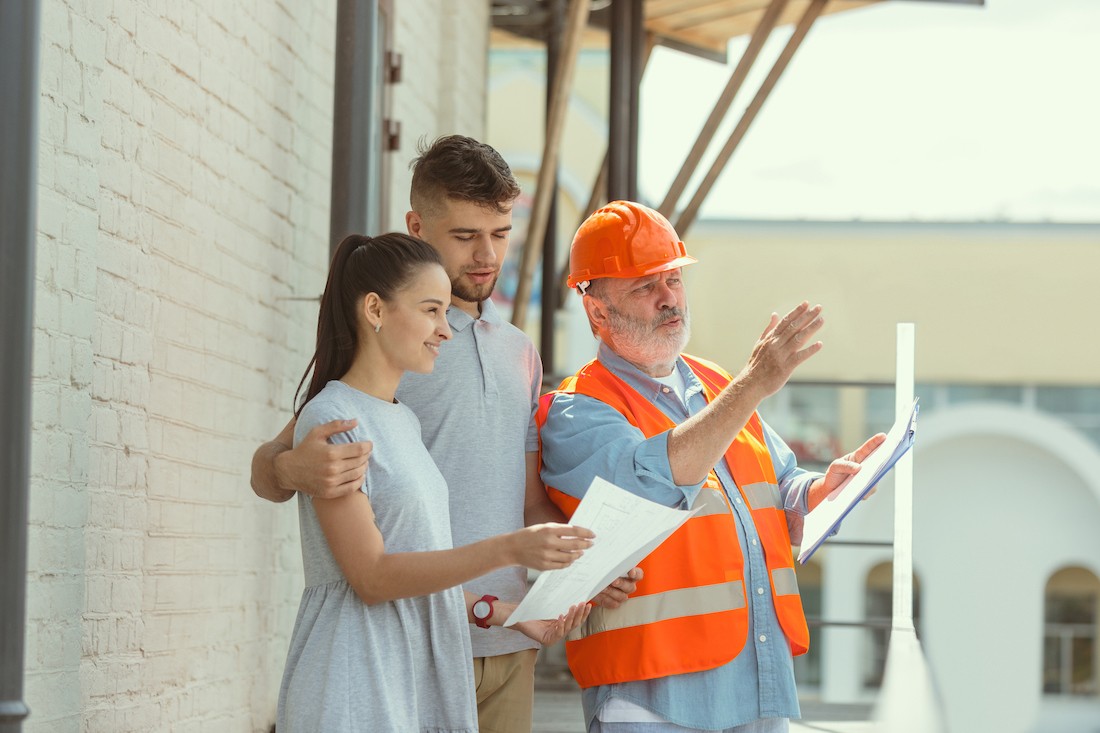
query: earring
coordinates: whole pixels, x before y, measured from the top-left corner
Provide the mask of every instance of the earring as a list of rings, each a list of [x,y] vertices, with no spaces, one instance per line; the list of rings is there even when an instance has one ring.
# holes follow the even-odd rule
[[[378,323],[374,325],[374,331],[375,333],[379,333],[381,329],[381,325],[382,324]]]

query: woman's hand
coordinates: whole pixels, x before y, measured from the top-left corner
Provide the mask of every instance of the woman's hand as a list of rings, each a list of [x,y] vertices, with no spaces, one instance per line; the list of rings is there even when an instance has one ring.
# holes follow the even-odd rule
[[[555,620],[542,620],[518,622],[511,627],[516,629],[544,646],[550,646],[556,643],[582,624],[587,619],[591,609],[591,605],[587,603],[580,603],[571,607],[567,613],[560,616]]]
[[[594,535],[589,529],[564,524],[548,523],[531,526],[504,536],[508,543],[508,556],[511,564],[520,565],[538,570],[552,570],[567,567],[582,555],[584,550],[591,546]]]

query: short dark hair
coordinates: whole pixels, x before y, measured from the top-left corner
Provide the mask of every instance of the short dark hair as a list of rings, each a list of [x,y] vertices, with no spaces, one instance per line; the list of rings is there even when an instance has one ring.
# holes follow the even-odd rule
[[[410,196],[412,208],[422,214],[435,213],[447,199],[466,201],[493,208],[502,213],[506,212],[521,190],[509,167],[500,154],[490,146],[463,135],[449,135],[437,139],[428,147],[422,140],[418,147],[418,157],[411,162],[413,173]]]

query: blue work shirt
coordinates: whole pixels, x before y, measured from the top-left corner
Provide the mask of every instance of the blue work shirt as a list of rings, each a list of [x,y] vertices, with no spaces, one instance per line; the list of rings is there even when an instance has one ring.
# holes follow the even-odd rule
[[[734,509],[739,543],[742,548],[749,615],[749,631],[745,646],[735,659],[715,669],[654,679],[591,687],[581,692],[588,727],[604,702],[612,697],[623,698],[652,711],[675,724],[700,729],[724,729],[767,717],[798,718],[800,714],[790,649],[775,612],[764,552],[750,514],[724,460],[714,467]],[[580,499],[597,475],[633,493],[666,506],[691,507],[703,483],[686,486],[674,483],[667,448],[669,430],[648,439],[611,406],[585,395],[563,394],[556,395],[541,433],[543,453],[542,478],[545,484]],[[686,406],[672,389],[651,378],[601,343],[596,358],[678,424],[707,407],[703,386],[681,357],[674,365],[685,381]],[[793,453],[772,429],[764,423],[765,438],[774,466],[793,544],[800,542],[809,484],[820,475],[798,468]]]

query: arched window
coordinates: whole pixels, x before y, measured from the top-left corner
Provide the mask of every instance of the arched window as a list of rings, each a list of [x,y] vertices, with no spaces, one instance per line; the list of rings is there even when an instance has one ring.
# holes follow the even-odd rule
[[[800,687],[819,687],[821,680],[822,638],[820,622],[822,614],[822,568],[816,560],[811,560],[802,565],[796,565],[797,579],[801,598],[809,626],[810,642],[807,654],[794,658],[795,677]]]
[[[1090,571],[1079,567],[1068,567],[1055,572],[1046,583],[1045,595],[1043,672],[1042,683],[1044,693],[1054,695],[1071,695],[1094,696],[1100,694],[1098,667],[1100,635],[1100,579]]]
[[[865,611],[865,621],[869,624],[868,633],[869,640],[864,661],[864,687],[869,688],[881,688],[884,673],[892,618],[893,586],[893,575],[892,562],[884,562],[875,566],[868,572],[866,584]],[[920,622],[919,581],[914,573],[912,596],[914,625],[919,634]]]

